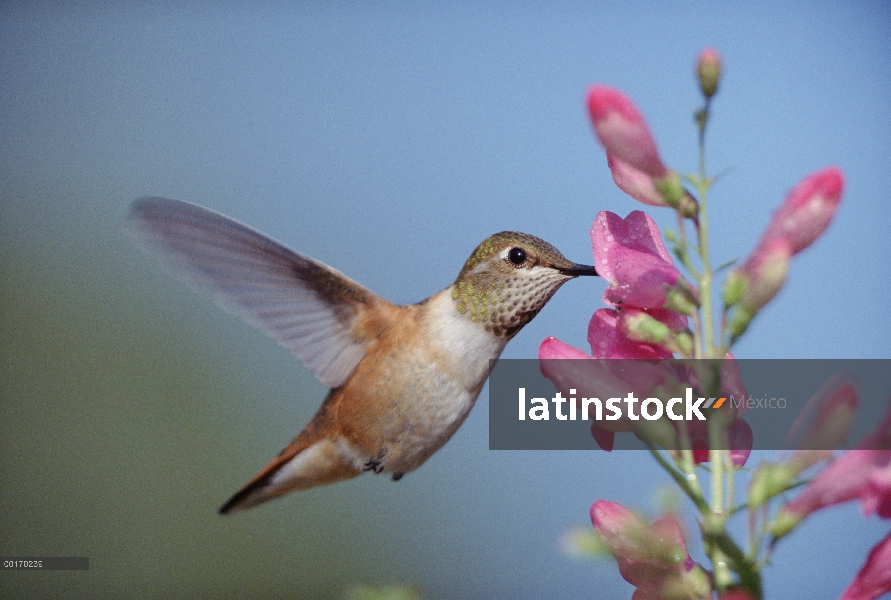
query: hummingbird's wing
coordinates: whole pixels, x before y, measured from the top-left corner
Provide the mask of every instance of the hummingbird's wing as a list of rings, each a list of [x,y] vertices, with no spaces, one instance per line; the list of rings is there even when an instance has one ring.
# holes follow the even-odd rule
[[[159,260],[173,275],[210,296],[218,306],[239,316],[271,337],[301,360],[320,381],[333,388],[343,384],[365,354],[370,328],[357,325],[363,313],[386,301],[331,267],[296,252],[266,235],[216,212],[190,203],[164,198],[140,198],[133,203],[124,228],[148,254]]]

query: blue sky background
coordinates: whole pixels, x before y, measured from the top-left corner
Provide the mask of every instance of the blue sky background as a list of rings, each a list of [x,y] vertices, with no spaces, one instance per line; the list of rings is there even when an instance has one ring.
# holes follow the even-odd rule
[[[158,194],[202,204],[237,218],[337,268],[395,302],[413,303],[449,285],[476,244],[494,232],[511,228],[544,237],[577,262],[591,262],[589,226],[600,209],[622,214],[642,207],[615,188],[584,108],[585,90],[597,81],[618,87],[634,99],[650,124],[666,164],[686,173],[696,167],[696,135],[691,115],[700,102],[692,70],[699,49],[713,45],[726,61],[708,140],[710,171],[732,167],[710,196],[714,262],[746,256],[787,191],[806,174],[835,163],[848,179],[841,207],[827,234],[795,259],[786,285],[735,350],[745,358],[891,358],[891,7],[881,2],[632,3],[444,3],[437,6],[304,3],[288,8],[252,3],[3,5],[0,9],[0,227],[2,322],[0,333],[0,555],[90,555],[89,573],[3,573],[0,592],[7,596],[337,597],[352,583],[415,582],[432,598],[629,597],[632,591],[609,562],[577,562],[561,554],[558,541],[565,528],[587,524],[590,502],[604,497],[654,514],[664,477],[643,455],[574,452],[489,452],[486,390],[457,436],[421,469],[396,484],[373,476],[292,496],[230,519],[214,511],[295,435],[314,412],[325,391],[287,352],[168,278],[118,233],[131,199]],[[853,504],[816,516],[778,550],[765,578],[770,597],[836,597],[889,524],[861,517]],[[547,335],[584,348],[588,317],[601,303],[602,281],[571,281],[507,348],[504,358],[531,358]],[[647,209],[661,226],[675,226],[669,211]]]

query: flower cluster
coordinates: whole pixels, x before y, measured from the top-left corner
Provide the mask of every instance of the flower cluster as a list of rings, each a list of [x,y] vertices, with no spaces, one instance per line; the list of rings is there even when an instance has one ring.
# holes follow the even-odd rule
[[[640,395],[672,385],[689,385],[716,394],[746,395],[731,348],[759,311],[777,294],[788,274],[792,257],[810,245],[827,229],[838,207],[844,186],[842,171],[832,166],[811,174],[792,189],[771,220],[750,256],[728,274],[723,287],[723,311],[718,332],[714,331],[711,289],[713,273],[708,255],[706,197],[713,180],[705,175],[704,141],[711,103],[719,87],[722,65],[719,54],[709,48],[700,54],[696,72],[704,99],[704,107],[695,113],[700,145],[700,172],[686,177],[696,193],[688,192],[679,173],[663,163],[647,124],[634,103],[618,90],[599,84],[588,90],[587,105],[595,132],[606,153],[607,164],[619,189],[646,205],[671,208],[677,213],[680,231],[669,235],[673,253],[690,275],[687,279],[675,264],[653,220],[644,212],[634,211],[624,218],[609,212],[598,213],[590,230],[596,270],[609,284],[602,297],[606,306],[595,311],[587,327],[591,354],[549,337],[539,347],[542,372],[563,392],[594,382],[606,391],[631,389]],[[830,462],[770,519],[766,504],[802,484],[802,473],[833,458],[825,448],[836,447],[847,438],[859,400],[856,381],[845,373],[832,378],[811,400],[810,420],[792,425],[798,450],[773,463],[765,462],[753,470],[746,505],[734,508],[733,477],[747,459],[752,446],[752,428],[730,410],[725,417],[654,432],[629,421],[595,422],[591,433],[601,448],[612,450],[616,433],[631,431],[646,442],[651,452],[696,506],[711,571],[690,558],[680,523],[673,515],[649,523],[618,504],[600,499],[591,506],[591,521],[601,540],[617,561],[621,575],[636,588],[634,600],[685,598],[761,599],[760,570],[777,543],[811,513],[839,503],[860,500],[864,514],[891,519],[891,407],[877,429],[851,450]],[[891,591],[891,533],[871,550],[863,567],[842,596],[843,600],[866,600]],[[750,550],[743,552],[725,529],[733,512],[749,508]],[[710,462],[712,495],[708,500],[698,481],[697,464]],[[708,372],[669,359],[720,359],[720,367]],[[691,251],[685,232],[692,225],[697,242]],[[671,446],[653,441],[671,439]]]

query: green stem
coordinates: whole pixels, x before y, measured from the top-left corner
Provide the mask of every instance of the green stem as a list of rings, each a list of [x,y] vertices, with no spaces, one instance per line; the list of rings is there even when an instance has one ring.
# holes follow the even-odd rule
[[[755,598],[762,599],[761,579],[757,564],[748,558],[725,531],[715,532],[703,530],[703,537],[707,547],[712,546],[720,550],[723,555],[728,559],[734,569],[740,575],[740,581],[744,587],[754,594]]]
[[[710,181],[707,177],[705,169],[705,132],[708,115],[708,102],[704,109],[705,117],[700,125],[699,148],[699,166],[700,170],[697,183],[700,206],[698,231],[699,237],[698,247],[702,265],[699,280],[700,301],[703,314],[703,337],[701,341],[702,353],[705,357],[710,357],[714,346],[713,317],[712,311],[711,290],[713,272],[710,265],[709,254],[707,197]]]
[[[697,485],[694,486],[685,474],[677,469],[666,460],[656,447],[651,444],[647,443],[648,448],[656,460],[695,504],[700,511],[708,511],[708,503],[702,495]]]

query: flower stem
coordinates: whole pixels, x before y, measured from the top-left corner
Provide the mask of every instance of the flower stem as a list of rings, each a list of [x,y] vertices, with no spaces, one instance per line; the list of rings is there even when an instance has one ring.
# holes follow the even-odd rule
[[[705,134],[709,116],[709,99],[706,99],[705,105],[697,119],[699,130],[699,172],[696,182],[700,206],[699,212],[698,235],[698,247],[702,265],[699,280],[699,288],[702,313],[703,336],[700,342],[701,353],[704,357],[711,358],[714,342],[711,290],[713,272],[710,265],[709,255],[707,195],[711,182],[706,173]]]
[[[687,476],[682,472],[677,469],[666,460],[656,447],[647,442],[647,445],[651,453],[663,469],[675,480],[678,485],[694,503],[700,511],[708,511],[708,505],[697,486],[692,485]]]

